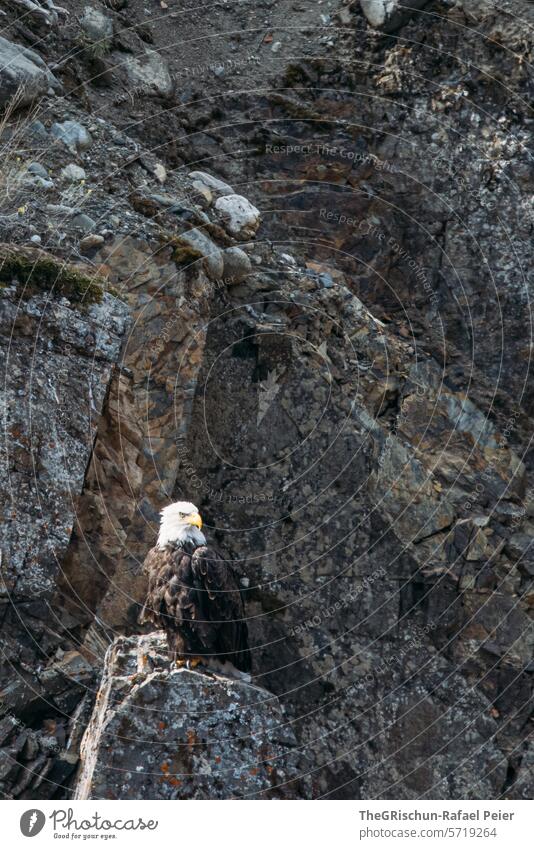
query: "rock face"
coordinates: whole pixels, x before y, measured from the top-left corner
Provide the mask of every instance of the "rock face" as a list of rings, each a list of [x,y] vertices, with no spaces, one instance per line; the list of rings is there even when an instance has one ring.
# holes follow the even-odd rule
[[[189,497],[214,518],[223,547],[244,577],[252,645],[257,679],[276,693],[289,693],[299,736],[313,755],[316,783],[326,795],[333,784],[337,796],[411,798],[419,795],[493,797],[507,781],[500,747],[509,745],[499,734],[503,673],[516,680],[516,700],[526,705],[531,652],[531,584],[523,575],[514,541],[516,524],[532,526],[522,510],[527,470],[506,441],[507,415],[493,423],[473,401],[440,380],[441,371],[432,358],[419,359],[411,344],[374,317],[351,291],[346,280],[331,266],[287,267],[285,259],[270,257],[269,279],[252,279],[246,291],[255,308],[268,302],[268,311],[255,315],[245,309],[211,320],[189,435],[182,448],[175,497]],[[329,766],[341,734],[349,753],[331,774]],[[216,415],[221,401],[217,385],[230,400],[227,417]],[[306,720],[310,698],[323,707],[312,723]],[[321,555],[324,517],[328,517],[327,549]],[[378,740],[385,755],[377,769],[374,748]],[[271,522],[284,522],[283,546]],[[335,279],[334,287],[323,288],[321,276]],[[454,789],[442,778],[454,771]],[[319,738],[316,727],[336,730]],[[243,549],[255,554],[240,562]],[[234,466],[230,485],[225,468]],[[264,456],[271,462],[267,473],[263,468]]]
[[[357,3],[333,0],[316,33],[317,4],[277,0],[264,14],[292,20],[291,58],[286,58],[287,40],[261,42],[237,15],[257,16],[257,3],[215,4],[212,14],[144,16],[133,1],[122,15],[123,0],[106,1],[106,35],[97,41],[80,24],[88,0],[71,0],[69,22],[38,41],[43,55],[62,81],[66,97],[43,94],[39,114],[21,112],[2,129],[1,225],[21,262],[32,242],[46,249],[40,278],[26,264],[25,280],[1,274],[8,402],[2,506],[9,523],[3,554],[1,711],[14,721],[0,753],[3,794],[70,797],[72,772],[106,651],[117,634],[136,634],[147,583],[140,566],[157,533],[158,511],[172,499],[190,499],[200,507],[211,540],[235,565],[247,601],[255,686],[201,681],[220,711],[231,697],[254,723],[257,686],[279,696],[314,779],[294,794],[343,798],[529,798],[534,794],[532,733],[534,571],[533,410],[530,323],[534,173],[530,162],[533,51],[523,24],[534,25],[534,7],[523,0],[432,2],[417,14],[418,3]],[[147,642],[154,669],[135,661],[137,636],[108,654],[106,712],[98,704],[84,746],[83,793],[114,760],[102,741],[106,722],[121,735],[120,756],[142,767],[147,748],[126,738],[109,702],[112,689],[126,714],[139,694],[163,698],[158,643]],[[186,794],[210,794],[211,738],[237,762],[242,739],[234,722],[228,739],[206,731]],[[50,263],[78,269],[83,254],[81,292],[92,293],[86,278],[101,277],[100,299],[77,298],[76,274],[52,292]],[[168,735],[160,792],[178,792],[182,764]],[[173,706],[181,705],[182,684],[194,701],[198,673],[172,673]],[[273,786],[267,768],[239,779],[249,796]],[[125,793],[146,792],[147,773],[125,780]],[[2,21],[10,37],[23,38],[9,4]],[[293,777],[289,742],[274,737]],[[262,703],[261,722],[270,725],[274,703]],[[239,40],[213,39],[211,28],[239,35]],[[199,37],[210,43],[205,65],[199,62]],[[384,32],[402,9],[402,21],[392,38]],[[206,729],[201,711],[190,730]]]
[[[240,681],[183,669],[169,670],[166,640],[162,631],[142,637],[116,640],[108,651],[95,709],[82,743],[80,771],[75,786],[74,797],[78,799],[297,799],[306,794],[305,763],[291,727],[276,698],[265,690]]]
[[[11,342],[2,349],[3,397],[3,425],[10,437],[9,450],[3,453],[0,469],[0,507],[6,526],[2,541],[2,582],[0,600],[3,614],[1,682],[4,708],[17,710],[43,692],[36,675],[25,670],[46,662],[53,635],[43,623],[75,522],[76,502],[83,489],[87,465],[91,456],[97,426],[129,316],[125,304],[107,292],[80,268],[52,260],[45,252],[29,249],[16,251],[2,245],[0,266],[2,337]],[[26,689],[24,696],[20,692],[23,681]]]
[[[12,716],[5,716],[0,722],[0,791],[3,798],[36,799],[49,797],[50,781],[62,785],[75,769],[78,759],[77,753],[71,753],[61,746],[65,738],[65,729],[52,723],[48,728],[41,731],[25,728],[19,720]]]

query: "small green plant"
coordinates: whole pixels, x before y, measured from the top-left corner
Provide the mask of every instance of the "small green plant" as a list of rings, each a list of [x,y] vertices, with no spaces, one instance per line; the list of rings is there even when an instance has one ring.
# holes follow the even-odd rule
[[[93,40],[83,33],[78,36],[77,41],[80,48],[90,60],[100,59],[109,54],[112,48],[112,38],[104,38],[97,40]]]

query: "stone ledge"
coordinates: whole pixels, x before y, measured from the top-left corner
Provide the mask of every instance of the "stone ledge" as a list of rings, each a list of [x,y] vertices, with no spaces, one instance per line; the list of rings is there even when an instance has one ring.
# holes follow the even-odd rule
[[[143,636],[117,639],[107,652],[102,681],[93,714],[82,743],[81,764],[75,788],[76,799],[226,799],[231,798],[296,799],[309,797],[306,762],[299,749],[291,726],[285,718],[277,698],[262,688],[241,681],[184,669],[169,669],[165,637],[161,631]]]

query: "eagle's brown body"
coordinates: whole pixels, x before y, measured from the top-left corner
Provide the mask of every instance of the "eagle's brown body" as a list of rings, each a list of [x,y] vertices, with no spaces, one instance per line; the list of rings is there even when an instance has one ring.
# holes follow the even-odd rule
[[[148,594],[140,621],[149,621],[166,632],[170,651],[176,661],[201,658],[207,662],[212,657],[222,663],[228,661],[244,672],[250,672],[251,660],[248,644],[248,632],[241,593],[237,580],[230,566],[211,547],[203,546],[197,548],[167,545],[163,548],[157,547],[150,550],[144,562],[144,568],[149,578]]]

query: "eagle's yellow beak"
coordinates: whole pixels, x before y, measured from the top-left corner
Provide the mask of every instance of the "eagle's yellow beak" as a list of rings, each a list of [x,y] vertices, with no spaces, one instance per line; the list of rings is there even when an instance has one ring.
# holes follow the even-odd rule
[[[202,521],[201,517],[199,513],[192,513],[184,518],[185,523],[190,524],[196,526],[200,529],[202,528]]]

